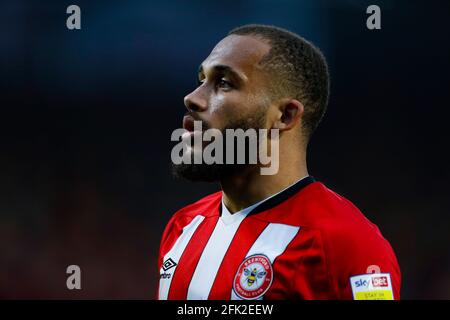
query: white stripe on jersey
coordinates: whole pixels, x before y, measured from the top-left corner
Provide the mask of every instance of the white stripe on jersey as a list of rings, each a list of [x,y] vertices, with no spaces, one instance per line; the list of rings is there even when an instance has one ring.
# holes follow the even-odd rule
[[[197,228],[204,219],[204,216],[198,215],[187,225],[183,228],[183,232],[176,241],[174,245],[170,251],[163,257],[165,262],[169,257],[177,263],[179,262],[181,256]],[[176,269],[177,265],[171,269],[172,276],[164,281],[160,281],[159,294],[159,300],[167,300],[168,295],[171,282]],[[163,273],[163,268],[160,269],[160,274]]]
[[[233,215],[231,221],[224,221],[221,217],[218,221],[203,251],[188,288],[187,299],[190,300],[206,300],[208,297],[219,268],[233,238],[241,223],[247,215],[242,212]]]
[[[299,231],[300,227],[298,227],[282,224],[274,223],[270,223],[260,235],[249,250],[245,257],[248,257],[257,254],[262,254],[266,255],[269,259],[272,264],[276,258],[284,252],[286,248]],[[241,300],[241,298],[237,296],[233,289],[231,295],[231,300]]]

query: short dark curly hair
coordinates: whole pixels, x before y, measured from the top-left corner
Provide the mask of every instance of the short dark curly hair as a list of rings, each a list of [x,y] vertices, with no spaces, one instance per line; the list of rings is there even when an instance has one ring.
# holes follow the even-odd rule
[[[287,30],[275,26],[256,24],[250,24],[235,28],[228,33],[228,35],[246,35],[253,36],[267,42],[271,47],[269,53],[264,57],[260,63],[264,68],[270,72],[274,85],[272,89],[275,98],[291,97],[297,99],[304,105],[303,123],[303,133],[308,140],[317,127],[323,116],[327,107],[329,95],[329,75],[326,61],[321,51],[308,41],[296,34]]]

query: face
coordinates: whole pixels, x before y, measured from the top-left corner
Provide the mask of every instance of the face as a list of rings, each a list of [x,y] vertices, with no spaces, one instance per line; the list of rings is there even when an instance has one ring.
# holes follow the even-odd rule
[[[221,40],[199,67],[197,88],[185,97],[184,102],[188,111],[183,120],[183,127],[187,130],[192,132],[194,128],[193,120],[202,121],[203,130],[213,128],[220,130],[240,128],[244,130],[251,128],[255,129],[268,128],[266,113],[270,104],[269,94],[266,89],[269,79],[266,73],[259,64],[262,59],[270,50],[270,46],[266,43],[253,37],[232,35]],[[174,167],[176,175],[185,177],[191,180],[219,180],[223,174],[230,174],[238,168],[230,165],[182,164]],[[194,150],[194,152],[201,152],[201,150]]]
[[[270,48],[268,44],[249,36],[241,36],[233,35],[227,37],[218,43],[206,60],[200,65],[198,75],[198,87],[184,98],[184,103],[189,112],[194,113],[203,121],[213,128],[222,129],[237,121],[243,121],[252,122],[254,118],[254,113],[259,112],[266,102],[264,90],[267,76],[259,65],[262,58],[269,52]]]

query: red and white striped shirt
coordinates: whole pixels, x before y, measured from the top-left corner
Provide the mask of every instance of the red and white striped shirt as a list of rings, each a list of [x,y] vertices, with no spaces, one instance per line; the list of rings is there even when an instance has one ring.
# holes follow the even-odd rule
[[[158,291],[158,299],[218,299],[222,300],[237,299],[400,299],[400,270],[393,250],[378,230],[353,204],[310,177],[306,177],[281,192],[232,215],[222,203],[222,192],[214,193],[178,211],[169,221],[162,238],[159,259],[160,279]]]

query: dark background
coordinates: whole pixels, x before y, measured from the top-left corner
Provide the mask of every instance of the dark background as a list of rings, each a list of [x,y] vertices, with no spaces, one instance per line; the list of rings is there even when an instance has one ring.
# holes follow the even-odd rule
[[[194,88],[197,67],[215,45],[233,27],[248,23],[267,23],[287,28],[309,39],[322,49],[329,62],[332,86],[328,112],[312,141],[309,151],[309,169],[311,174],[353,202],[380,228],[395,250],[403,273],[402,297],[408,299],[450,299],[450,223],[448,135],[450,54],[449,33],[450,3],[446,1],[182,1],[10,1],[0,3],[0,298],[154,298],[158,275],[156,260],[160,237],[167,221],[176,210],[219,188],[217,184],[195,184],[174,180],[170,173],[170,133],[180,126],[184,111],[183,97]],[[82,291],[69,291],[66,287],[66,266],[78,264],[82,271]],[[382,11],[382,30],[371,31],[365,27],[368,4],[378,4]],[[66,7],[74,3],[81,7],[82,30],[71,31],[66,28]]]

